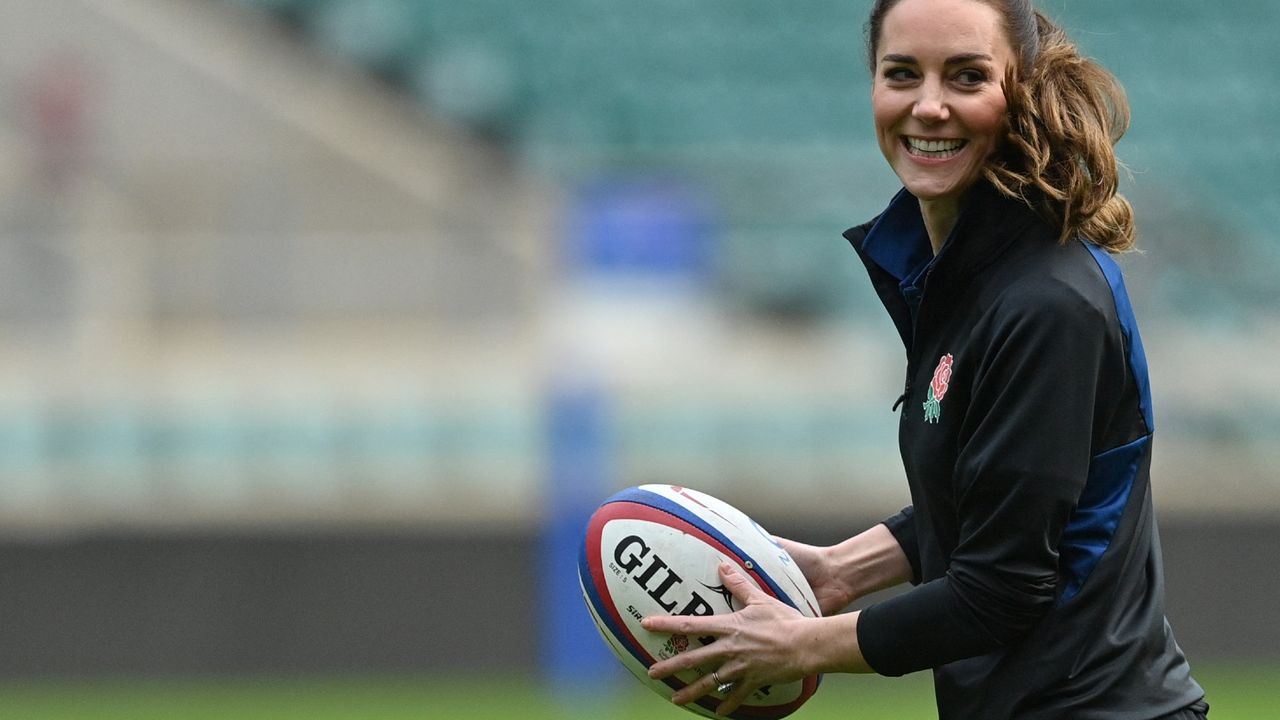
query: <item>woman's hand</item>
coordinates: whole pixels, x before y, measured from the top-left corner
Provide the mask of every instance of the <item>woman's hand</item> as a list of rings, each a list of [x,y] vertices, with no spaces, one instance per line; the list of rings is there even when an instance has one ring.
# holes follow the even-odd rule
[[[642,620],[642,626],[649,631],[701,637],[712,636],[716,641],[654,664],[649,670],[650,678],[661,679],[696,667],[707,673],[674,694],[671,700],[677,704],[686,704],[715,691],[719,683],[732,683],[732,688],[716,710],[717,714],[726,715],[734,711],[760,687],[794,681],[829,670],[867,671],[856,642],[856,614],[827,618],[809,618],[767,594],[729,564],[720,565],[720,575],[725,585],[744,608],[734,613],[705,616],[651,616]],[[848,626],[841,628],[828,627],[833,623]]]
[[[856,599],[855,592],[838,574],[831,557],[830,548],[805,544],[779,537],[773,538],[787,551],[809,583],[818,602],[820,611],[824,617],[836,614],[852,603]]]
[[[912,576],[910,563],[898,542],[884,524],[877,524],[869,529],[836,545],[822,547],[804,544],[783,538],[774,538],[791,556],[810,584],[824,618],[841,611],[857,600],[871,593],[910,581]]]

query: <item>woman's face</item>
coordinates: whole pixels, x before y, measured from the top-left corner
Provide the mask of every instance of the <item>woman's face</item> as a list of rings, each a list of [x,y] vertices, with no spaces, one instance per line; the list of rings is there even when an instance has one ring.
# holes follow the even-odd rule
[[[921,200],[958,199],[976,182],[989,155],[996,149],[1005,127],[1007,104],[1002,85],[1013,54],[996,9],[978,0],[902,0],[886,14],[876,49],[872,102],[878,142],[885,157],[908,191]]]

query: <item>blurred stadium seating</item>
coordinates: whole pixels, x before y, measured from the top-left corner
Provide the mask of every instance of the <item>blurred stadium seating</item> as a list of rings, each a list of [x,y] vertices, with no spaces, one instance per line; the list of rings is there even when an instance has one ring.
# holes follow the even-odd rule
[[[239,0],[278,14],[310,40],[358,62],[413,95],[428,110],[503,141],[535,166],[566,182],[611,167],[685,172],[718,189],[730,237],[723,262],[730,297],[752,308],[789,308],[803,315],[857,307],[859,297],[829,269],[839,247],[790,239],[815,237],[876,210],[883,202],[887,175],[875,156],[863,100],[868,89],[859,29],[865,9],[861,3],[815,0],[783,6],[763,1],[663,1],[611,6],[585,0],[554,0],[532,8],[504,0],[457,4],[387,0]],[[1280,219],[1271,187],[1277,173],[1265,130],[1277,100],[1265,90],[1271,72],[1226,71],[1203,58],[1223,47],[1249,68],[1273,68],[1276,52],[1268,31],[1278,19],[1275,5],[1257,0],[1233,6],[1230,14],[1204,2],[1146,0],[1121,4],[1100,2],[1051,3],[1045,9],[1064,20],[1087,51],[1103,60],[1127,85],[1135,109],[1133,127],[1122,153],[1134,172],[1130,193],[1172,205],[1141,209],[1152,250],[1207,254],[1181,231],[1190,217],[1216,230],[1215,252],[1250,259],[1205,278],[1241,306],[1275,298],[1273,277],[1280,254],[1270,236]],[[1203,310],[1193,298],[1183,298],[1188,312]],[[1232,314],[1240,307],[1211,307]]]
[[[706,208],[712,267],[702,295],[717,331],[691,341],[743,364],[735,373],[707,363],[675,373],[650,365],[622,382],[666,388],[619,398],[620,482],[678,477],[715,488],[730,479],[769,491],[776,476],[879,507],[898,497],[891,429],[877,409],[893,394],[893,340],[837,233],[879,209],[895,186],[870,137],[860,3],[666,0],[610,7],[591,0],[434,2],[400,0],[209,0],[166,11],[146,2],[86,3],[87,12],[14,49],[5,86],[19,101],[6,121],[9,144],[25,146],[7,182],[0,308],[14,371],[39,364],[48,378],[7,382],[3,493],[14,522],[140,520],[164,510],[218,519],[295,511],[343,516],[350,486],[366,488],[358,505],[373,513],[441,507],[438,478],[511,491],[498,516],[518,515],[538,481],[545,332],[560,282],[565,211],[593,183],[635,178],[692,190]],[[1120,149],[1133,174],[1124,187],[1138,205],[1146,253],[1126,261],[1156,359],[1173,507],[1198,506],[1197,475],[1229,456],[1242,496],[1280,504],[1266,468],[1276,458],[1264,439],[1280,415],[1257,391],[1277,389],[1271,372],[1253,359],[1275,338],[1280,204],[1267,120],[1277,103],[1273,3],[1248,2],[1227,13],[1197,2],[1074,2],[1051,8],[1129,87],[1135,123]],[[1212,368],[1200,362],[1200,325],[1236,350]],[[67,385],[59,375],[85,355],[101,356],[97,380]],[[216,29],[204,41],[182,35],[183,12]],[[1233,411],[1231,398],[1249,401],[1247,418]]]

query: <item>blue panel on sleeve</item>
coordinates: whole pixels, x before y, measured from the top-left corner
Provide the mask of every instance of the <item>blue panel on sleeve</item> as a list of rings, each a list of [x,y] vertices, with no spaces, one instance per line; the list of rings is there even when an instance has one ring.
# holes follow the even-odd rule
[[[1092,459],[1088,478],[1077,507],[1063,535],[1059,549],[1059,566],[1065,584],[1059,603],[1065,603],[1077,594],[1111,543],[1145,456],[1150,446],[1151,436],[1147,435],[1131,443],[1100,454]]]

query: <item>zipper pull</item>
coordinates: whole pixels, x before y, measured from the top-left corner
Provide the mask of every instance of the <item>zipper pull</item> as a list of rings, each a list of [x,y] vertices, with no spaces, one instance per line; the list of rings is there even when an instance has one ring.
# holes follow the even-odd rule
[[[910,392],[910,386],[908,385],[905,389],[903,394],[899,396],[893,405],[890,411],[896,413],[906,400]]]

